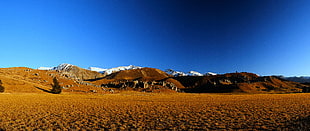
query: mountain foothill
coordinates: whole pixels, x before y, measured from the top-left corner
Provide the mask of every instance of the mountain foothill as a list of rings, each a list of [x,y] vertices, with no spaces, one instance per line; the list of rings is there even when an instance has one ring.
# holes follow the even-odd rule
[[[270,94],[285,93],[298,93],[309,92],[310,87],[309,84],[304,84],[288,80],[281,77],[273,76],[260,76],[256,74],[244,72],[238,73],[239,72],[233,73],[220,74],[210,73],[202,74],[198,72],[192,71],[185,73],[172,70],[171,69],[164,71],[154,68],[131,66],[125,66],[108,69],[92,68],[86,69],[70,64],[62,64],[56,67],[35,69],[24,67],[0,68],[0,84],[1,90],[5,93],[51,93],[56,78],[58,84],[62,89],[62,93],[72,93],[83,94],[87,93],[106,94],[116,93],[124,91],[152,92],[155,93],[234,93],[248,93],[257,94],[266,93]]]

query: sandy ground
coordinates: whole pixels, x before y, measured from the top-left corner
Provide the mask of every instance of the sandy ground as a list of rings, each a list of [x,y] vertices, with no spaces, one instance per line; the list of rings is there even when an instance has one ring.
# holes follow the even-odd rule
[[[62,94],[58,95],[52,94],[0,94],[0,128],[6,130],[35,130],[40,129],[44,130],[49,129],[72,130],[106,130],[104,129],[119,130],[133,129],[140,130],[161,130],[165,129],[172,130],[188,130],[192,129],[197,130],[234,130],[238,129],[253,130],[310,130],[310,124],[309,120],[310,112],[310,94],[271,94],[253,95],[199,94],[184,94],[182,93],[172,94],[138,93],[128,92],[108,95],[86,95]]]

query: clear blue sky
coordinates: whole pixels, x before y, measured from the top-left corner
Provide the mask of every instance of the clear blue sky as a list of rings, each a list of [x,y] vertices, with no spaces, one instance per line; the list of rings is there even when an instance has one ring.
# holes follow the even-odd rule
[[[0,67],[14,67],[21,66],[35,68],[42,66],[56,66],[62,63],[70,63],[85,68],[92,66],[107,68],[125,65],[134,65],[158,68],[163,70],[170,68],[182,71],[196,70],[202,72],[210,71],[220,73],[240,71],[252,72],[264,75],[310,75],[310,0],[215,0],[211,1],[205,0],[189,0],[185,1],[179,0],[7,0],[0,3]]]

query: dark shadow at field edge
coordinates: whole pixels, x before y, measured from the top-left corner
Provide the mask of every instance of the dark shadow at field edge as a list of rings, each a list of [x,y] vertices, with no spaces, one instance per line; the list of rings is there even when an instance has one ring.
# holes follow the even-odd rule
[[[47,90],[36,86],[34,87],[45,92],[49,93],[56,94],[56,93],[49,90]],[[1,130],[0,129],[0,131],[1,131]]]
[[[288,121],[287,123],[288,123],[286,127],[287,127],[287,129],[296,131],[294,130],[298,131],[296,130],[301,131],[310,131],[310,116],[304,118],[300,118],[296,120],[292,121]]]

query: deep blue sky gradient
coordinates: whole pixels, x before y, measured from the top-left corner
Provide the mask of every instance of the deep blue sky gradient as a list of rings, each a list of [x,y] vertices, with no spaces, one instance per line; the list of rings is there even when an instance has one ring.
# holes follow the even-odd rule
[[[11,0],[9,1],[0,1],[0,42],[1,46],[0,55],[0,67],[11,67],[22,66],[34,68],[42,66],[56,66],[62,63],[70,63],[85,68],[91,66],[108,68],[125,65],[134,65],[158,68],[163,70],[170,68],[182,71],[196,70],[202,72],[210,71],[220,73],[243,71],[257,73],[261,75],[282,75],[291,76],[310,75],[310,1],[306,0],[191,0],[184,1],[180,0]]]

